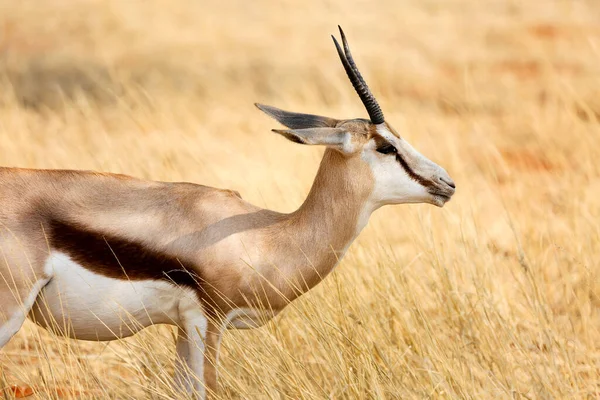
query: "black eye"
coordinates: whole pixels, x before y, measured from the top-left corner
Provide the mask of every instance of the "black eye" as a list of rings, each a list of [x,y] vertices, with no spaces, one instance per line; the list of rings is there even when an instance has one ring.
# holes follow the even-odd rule
[[[385,144],[380,147],[377,148],[376,151],[383,154],[395,154],[397,153],[397,149],[392,145],[390,144]]]

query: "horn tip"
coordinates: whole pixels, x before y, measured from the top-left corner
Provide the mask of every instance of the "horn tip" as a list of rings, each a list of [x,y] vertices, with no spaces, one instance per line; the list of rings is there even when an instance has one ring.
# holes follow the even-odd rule
[[[334,43],[337,49],[341,50],[339,43],[334,35],[331,35],[331,39],[332,38]]]
[[[256,102],[254,103],[255,107],[264,112],[268,113],[273,107],[272,107],[268,105]]]

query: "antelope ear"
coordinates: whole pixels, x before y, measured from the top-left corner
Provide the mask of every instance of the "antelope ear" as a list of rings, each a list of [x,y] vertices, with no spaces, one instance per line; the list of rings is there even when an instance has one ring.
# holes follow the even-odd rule
[[[292,129],[300,129],[324,127],[336,127],[338,120],[331,118],[316,115],[290,112],[273,107],[257,103],[254,103],[256,107],[285,126]]]
[[[273,132],[280,134],[289,140],[300,144],[317,145],[324,145],[337,150],[343,153],[350,153],[354,152],[354,146],[351,139],[351,134],[346,130],[342,128],[329,128],[317,128],[295,129],[284,130],[272,129]]]

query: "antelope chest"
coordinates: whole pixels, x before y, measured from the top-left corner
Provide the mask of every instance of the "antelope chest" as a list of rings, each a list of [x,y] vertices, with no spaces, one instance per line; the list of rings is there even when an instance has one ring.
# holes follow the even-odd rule
[[[54,252],[49,257],[46,263],[46,270],[51,279],[43,289],[30,314],[31,318],[39,325],[59,334],[79,339],[101,341],[127,337],[150,325],[163,323],[170,324],[179,324],[178,306],[181,300],[187,296],[195,298],[193,290],[179,287],[164,281],[146,280],[136,281],[115,279],[96,274],[73,261],[65,254]]]

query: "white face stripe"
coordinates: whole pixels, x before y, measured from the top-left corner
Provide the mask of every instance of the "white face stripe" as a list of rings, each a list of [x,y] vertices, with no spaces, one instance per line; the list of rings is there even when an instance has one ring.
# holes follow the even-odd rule
[[[436,190],[445,191],[450,195],[454,192],[452,188],[445,188],[439,183],[442,178],[451,183],[451,180],[445,170],[422,155],[407,142],[390,131],[385,124],[378,124],[376,128],[377,134],[397,148],[399,159],[392,155],[383,155],[376,152],[375,143],[373,139],[363,148],[362,157],[370,166],[375,180],[375,185],[370,201],[376,208],[386,204],[415,203],[429,203],[442,206],[449,197],[444,198],[431,192]]]
[[[419,173],[419,170],[425,169],[424,166],[434,166],[435,169],[442,169],[425,157],[415,149],[406,141],[390,132],[384,124],[377,127],[377,132],[385,139],[396,147],[400,163],[402,167],[410,177],[424,186],[429,186],[432,177],[427,174]]]
[[[389,131],[385,125],[386,124],[378,124],[380,125],[376,125],[376,130],[378,134],[393,144],[397,143],[397,141],[401,139]]]
[[[423,163],[435,165],[437,168],[441,168],[428,159],[415,149],[405,140],[395,135],[389,131],[386,126],[382,124],[377,126],[377,133],[389,142],[397,147],[399,151],[404,150],[403,152],[408,153],[411,159],[412,160],[406,160],[410,167],[410,161],[413,160],[419,161]],[[427,177],[422,177],[425,179]]]

